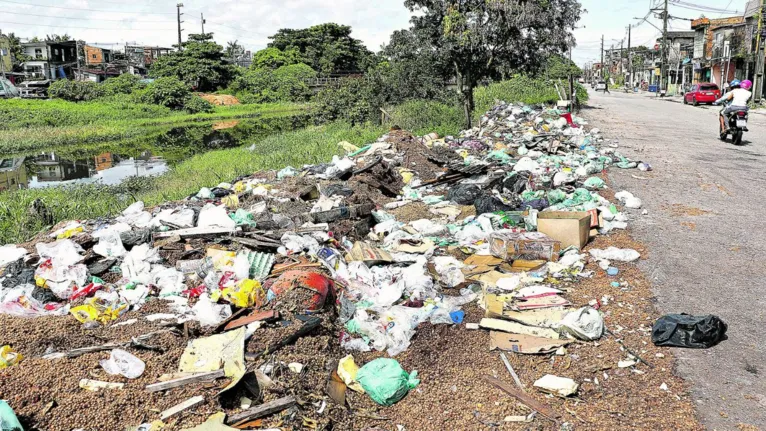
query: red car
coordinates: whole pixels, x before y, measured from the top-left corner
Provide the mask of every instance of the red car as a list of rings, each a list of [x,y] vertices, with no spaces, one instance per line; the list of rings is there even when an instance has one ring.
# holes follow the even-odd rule
[[[701,103],[706,103],[711,104],[721,97],[721,92],[718,86],[713,83],[699,83],[697,84],[693,84],[689,92],[684,95],[684,104],[688,104],[690,103],[697,107]]]

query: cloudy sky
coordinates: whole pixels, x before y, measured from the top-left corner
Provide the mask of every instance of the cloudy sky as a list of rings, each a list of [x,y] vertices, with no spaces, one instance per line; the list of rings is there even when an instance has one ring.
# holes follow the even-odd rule
[[[236,40],[252,51],[262,48],[268,43],[267,37],[281,28],[301,28],[326,22],[335,22],[352,26],[354,37],[362,39],[373,52],[387,41],[391,32],[408,26],[409,13],[400,0],[184,0],[183,17],[184,38],[189,32],[200,33],[200,13],[204,13],[207,32],[214,32],[218,43]],[[14,32],[21,37],[28,37],[67,33],[76,38],[105,47],[123,45],[127,42],[140,44],[169,46],[177,41],[175,1],[131,0],[0,0],[0,29],[4,32]],[[642,22],[633,17],[646,17],[652,4],[661,0],[580,0],[587,11],[575,32],[579,45],[573,52],[573,58],[579,64],[599,59],[600,53],[600,37],[604,35],[606,48],[625,39],[627,47],[627,25]],[[670,15],[682,18],[697,18],[702,14],[715,18],[743,13],[746,0],[671,0]],[[659,32],[651,23],[661,28],[661,21],[649,14],[649,19],[636,27],[632,35],[632,44],[652,46]],[[672,20],[670,29],[689,29],[689,21]]]

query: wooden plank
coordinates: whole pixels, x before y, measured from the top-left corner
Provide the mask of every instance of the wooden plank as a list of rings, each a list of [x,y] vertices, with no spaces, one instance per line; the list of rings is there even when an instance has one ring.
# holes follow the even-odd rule
[[[504,391],[531,409],[540,413],[544,416],[556,422],[560,415],[549,407],[539,402],[530,396],[499,380],[491,376],[484,375],[483,379]]]
[[[242,317],[237,319],[230,322],[224,327],[224,331],[235,329],[255,322],[261,321],[274,320],[279,318],[279,313],[274,310],[270,310],[272,311],[257,312],[248,316]]]
[[[211,381],[225,376],[225,371],[222,369],[210,372],[198,373],[193,375],[155,384],[147,385],[145,389],[149,392],[156,392],[196,383]]]
[[[168,418],[178,414],[188,409],[200,404],[204,402],[204,396],[197,396],[189,399],[164,411],[160,415],[160,419],[164,421]]]
[[[518,376],[512,366],[503,352],[502,353],[501,351],[500,356],[505,365],[518,387],[524,392],[524,388]]]
[[[240,424],[270,415],[284,410],[296,404],[296,400],[292,395],[269,402],[265,403],[236,414],[230,416],[227,421],[227,424],[235,426]]]
[[[158,232],[154,233],[155,242],[158,239],[170,238],[176,235],[180,236],[182,238],[188,238],[210,236],[219,236],[227,234],[232,234],[235,230],[226,228],[204,227],[200,228],[194,228],[182,229],[165,232]]]

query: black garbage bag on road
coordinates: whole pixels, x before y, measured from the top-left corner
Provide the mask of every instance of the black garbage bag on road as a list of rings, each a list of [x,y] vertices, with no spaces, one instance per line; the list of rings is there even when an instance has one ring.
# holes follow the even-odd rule
[[[701,349],[713,347],[722,341],[727,339],[726,333],[728,326],[718,317],[713,315],[701,316],[694,316],[686,314],[672,314],[663,316],[657,320],[652,329],[652,342],[658,346],[692,348],[697,348]]]
[[[447,199],[459,205],[473,205],[476,200],[483,194],[482,189],[476,185],[472,184],[462,184],[451,187],[447,194]]]

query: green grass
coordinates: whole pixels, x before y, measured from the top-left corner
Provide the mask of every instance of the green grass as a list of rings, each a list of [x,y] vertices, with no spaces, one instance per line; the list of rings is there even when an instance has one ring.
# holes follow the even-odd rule
[[[148,206],[184,198],[205,186],[214,186],[221,182],[230,181],[238,176],[269,169],[280,169],[289,165],[297,167],[307,164],[326,162],[339,152],[338,142],[345,140],[360,146],[374,141],[385,132],[384,128],[371,126],[353,127],[341,122],[277,134],[247,143],[257,145],[254,152],[245,147],[212,151],[195,156],[178,164],[173,170],[155,179],[137,178],[117,186],[83,185],[15,191],[0,194],[0,244],[24,242],[48,227],[38,218],[29,215],[28,209],[34,200],[39,198],[52,213],[55,222],[115,215],[136,200],[143,200]]]
[[[464,126],[465,120],[463,112],[459,106],[451,105],[433,101],[415,100],[403,103],[387,111],[391,114],[391,119],[387,125],[390,126],[396,125],[417,135],[421,136],[433,132],[437,132],[440,136],[457,135]]]
[[[104,106],[99,106],[94,110],[88,111],[79,117],[70,113],[67,121],[57,122],[58,126],[26,125],[30,121],[24,120],[29,112],[16,113],[10,121],[11,126],[4,129],[0,126],[0,153],[7,155],[40,150],[47,150],[76,145],[80,146],[117,141],[160,134],[172,127],[177,127],[199,122],[209,122],[249,118],[267,119],[291,116],[307,111],[307,106],[292,104],[269,104],[265,105],[240,105],[217,107],[215,113],[185,114],[172,111],[166,116],[158,115],[128,119],[124,118],[118,119],[120,114],[105,115],[106,120],[100,121],[93,117]],[[63,102],[78,106],[87,104],[74,104],[70,102]],[[43,101],[33,101],[39,103],[48,103]],[[49,114],[39,113],[41,117]]]
[[[496,100],[500,100],[508,102],[519,102],[530,105],[545,104],[552,104],[558,101],[559,97],[553,82],[544,79],[532,78],[526,76],[520,75],[505,81],[494,83],[476,90],[474,97],[476,113],[480,115],[492,108]],[[588,93],[579,83],[575,83],[576,90],[580,103],[588,101]]]

